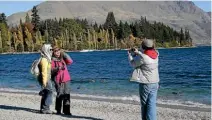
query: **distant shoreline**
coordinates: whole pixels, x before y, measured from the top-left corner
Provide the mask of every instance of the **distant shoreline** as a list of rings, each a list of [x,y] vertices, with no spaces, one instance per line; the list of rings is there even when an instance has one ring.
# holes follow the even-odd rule
[[[100,50],[92,49],[88,50],[90,49],[84,49],[82,50],[78,50],[74,51],[64,50],[67,52],[86,52],[101,51],[106,51],[121,50],[129,50],[127,49],[104,49]],[[28,54],[39,53],[41,52],[3,52],[5,53],[0,53],[0,55],[3,54],[1,55],[14,54]],[[167,48],[161,47],[155,48],[158,49],[176,49],[191,48],[195,48],[199,46],[193,46],[191,47],[173,47]],[[202,46],[200,47],[205,47],[203,46]]]

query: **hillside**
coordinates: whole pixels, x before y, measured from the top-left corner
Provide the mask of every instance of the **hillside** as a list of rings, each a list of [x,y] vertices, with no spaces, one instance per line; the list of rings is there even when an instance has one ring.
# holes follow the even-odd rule
[[[162,22],[179,31],[181,27],[189,29],[191,36],[193,39],[194,44],[199,45],[197,44],[202,44],[206,45],[210,44],[211,38],[210,39],[211,27],[211,19],[208,13],[205,12],[196,6],[193,2],[183,1],[159,1],[155,2],[151,1],[135,1],[131,2],[127,1],[121,2],[110,1],[106,2],[99,1],[91,2],[86,2],[62,1],[58,2],[54,1],[47,1],[49,2],[44,2],[38,5],[38,9],[41,19],[66,17],[71,18],[86,18],[90,23],[94,23],[95,21],[99,24],[103,24],[107,15],[108,11],[113,11],[117,22],[120,20],[127,21],[133,21],[141,18],[139,16],[146,16],[147,20],[153,21]],[[17,13],[12,15],[7,18],[9,25],[13,25],[19,23],[21,17],[24,20],[26,13]],[[27,13],[31,14],[30,9]]]

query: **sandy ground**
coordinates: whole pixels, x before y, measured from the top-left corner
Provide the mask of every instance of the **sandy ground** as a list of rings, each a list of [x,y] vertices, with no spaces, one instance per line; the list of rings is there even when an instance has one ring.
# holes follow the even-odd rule
[[[71,103],[71,111],[74,116],[51,114],[53,115],[40,114],[39,112],[40,100],[40,96],[36,94],[10,93],[0,92],[0,120],[141,120],[140,113],[140,105],[132,104],[121,103],[117,103],[105,101],[100,101],[80,99],[76,99],[72,98]],[[211,120],[211,112],[207,110],[206,111],[202,110],[183,109],[176,106],[168,107],[161,105],[157,107],[157,112],[158,120]],[[51,108],[54,112],[54,103]]]

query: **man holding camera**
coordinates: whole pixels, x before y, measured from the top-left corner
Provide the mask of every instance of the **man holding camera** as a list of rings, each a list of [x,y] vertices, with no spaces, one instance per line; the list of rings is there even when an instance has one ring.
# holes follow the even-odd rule
[[[57,94],[56,99],[55,108],[57,112],[57,114],[61,114],[61,109],[63,105],[63,113],[67,115],[71,115],[70,110],[70,88],[69,86],[71,78],[67,68],[67,65],[69,65],[73,63],[73,61],[69,55],[61,50],[57,47],[54,47],[53,50],[52,63],[51,61],[52,69],[52,78],[55,84],[55,86]]]
[[[139,84],[139,90],[141,106],[142,116],[142,120],[156,120],[157,118],[156,105],[157,93],[159,85],[158,86],[159,81],[158,64],[158,59],[159,53],[154,49],[154,45],[153,41],[149,39],[146,39],[142,42],[141,49],[142,47],[141,51],[139,51],[135,48],[133,48],[128,51],[128,57],[130,62],[134,69],[132,76],[131,81],[138,82]]]

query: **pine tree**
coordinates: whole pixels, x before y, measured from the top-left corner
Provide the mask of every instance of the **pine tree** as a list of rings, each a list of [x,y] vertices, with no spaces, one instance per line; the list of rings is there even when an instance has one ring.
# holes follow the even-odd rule
[[[142,37],[142,33],[138,23],[136,21],[135,24],[133,26],[134,31],[133,34],[135,37],[141,38]]]
[[[39,28],[40,18],[38,14],[37,6],[34,6],[32,10],[32,15],[31,15],[32,17],[32,21],[31,22],[34,26],[34,31],[37,31]]]
[[[127,22],[125,22],[124,27],[124,36],[123,37],[125,38],[130,37],[128,36],[132,33],[130,27]]]
[[[108,12],[108,14],[106,20],[104,24],[104,29],[111,29],[111,27],[114,31],[117,26],[117,22],[116,24],[115,18],[113,12]]]
[[[1,13],[0,16],[0,23],[5,23],[6,25],[6,20],[7,22],[6,17],[5,13]]]
[[[96,21],[93,27],[96,32],[99,32],[98,23],[97,25]]]
[[[124,26],[122,22],[123,21],[120,21],[117,34],[117,38],[119,39],[123,39],[124,37]]]
[[[22,19],[20,19],[20,26],[24,25],[23,24]]]
[[[183,29],[181,27],[180,36],[180,45],[182,45],[184,40],[184,36]]]

